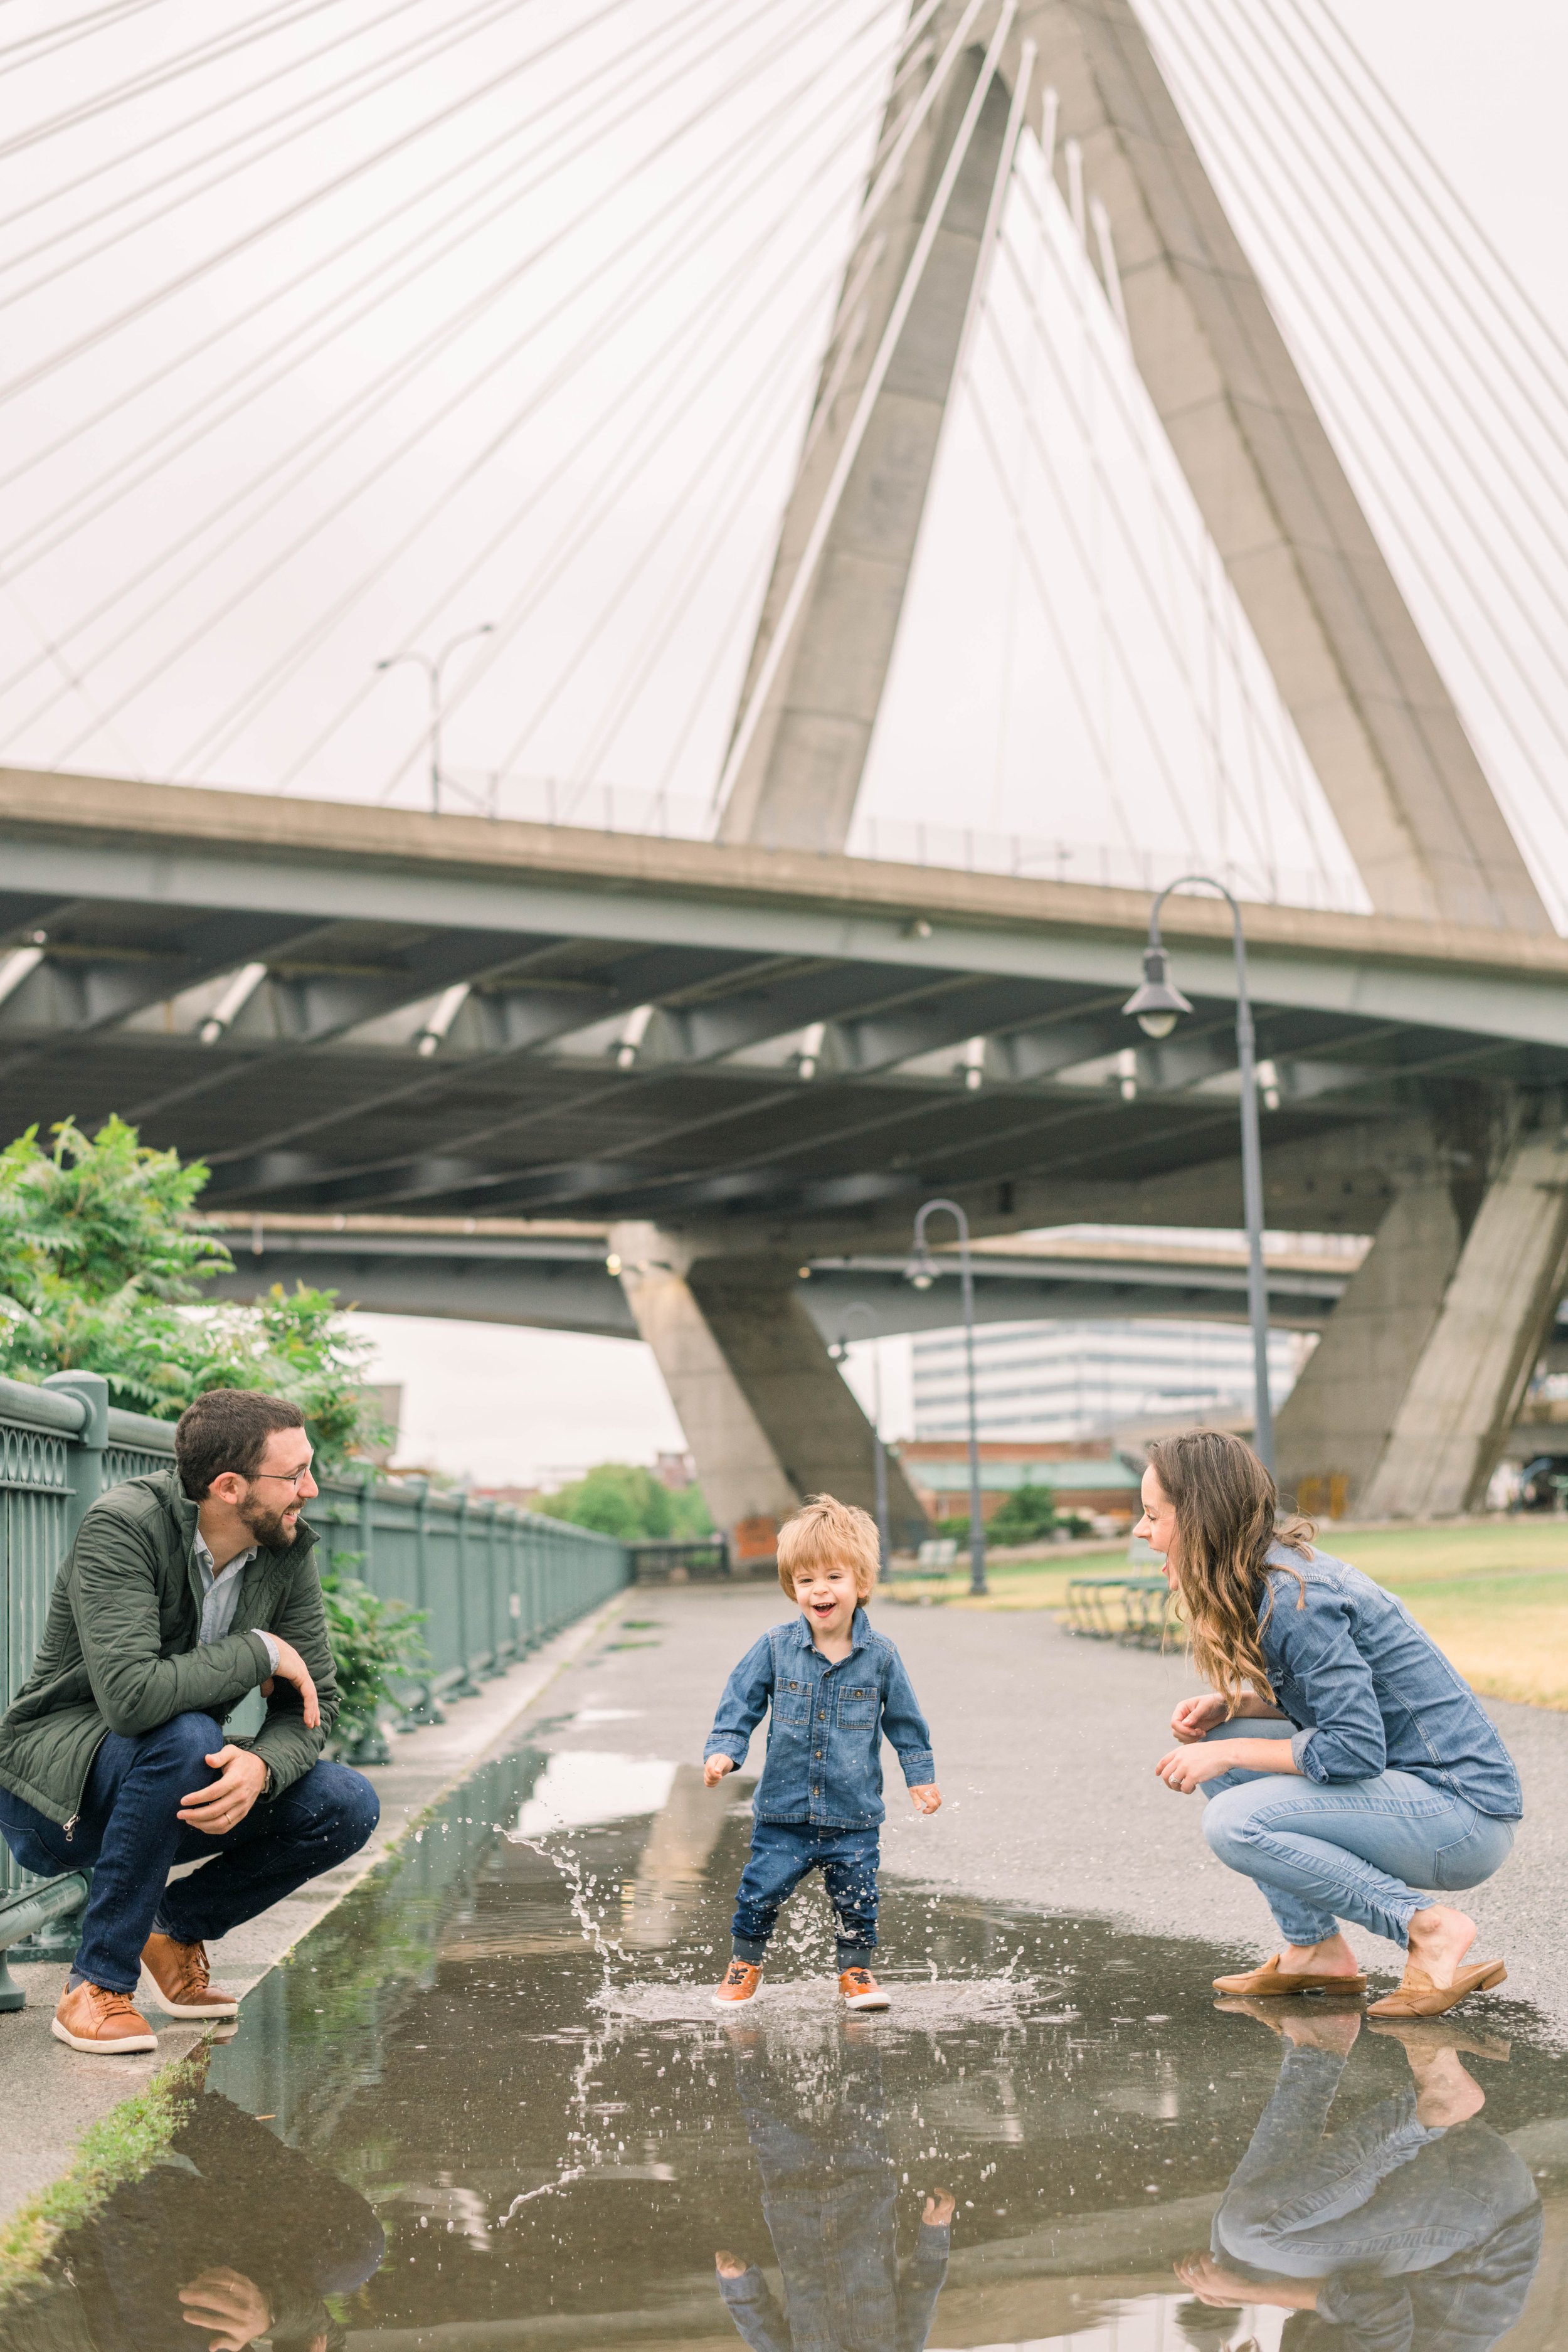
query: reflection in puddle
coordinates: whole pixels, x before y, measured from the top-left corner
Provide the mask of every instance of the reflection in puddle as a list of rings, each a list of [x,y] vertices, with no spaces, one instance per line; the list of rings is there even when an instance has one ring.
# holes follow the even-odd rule
[[[1568,2093],[1522,2010],[1490,2003],[1463,2028],[1379,2032],[1326,2014],[1215,2009],[1205,1981],[1234,1956],[884,1882],[886,2017],[847,2017],[831,1993],[832,1919],[816,1890],[785,1912],[764,1997],[737,2017],[710,2006],[750,1821],[733,1784],[706,1792],[694,1769],[573,1752],[567,1727],[556,1754],[531,1748],[484,1767],[405,1848],[325,1920],[245,2002],[237,2038],[212,2053],[206,2090],[174,2155],[69,2239],[46,2294],[0,2320],[3,2352],[234,2352],[260,2333],[295,2352],[573,2352],[588,2347],[752,2345],[758,2352],[907,2352],[1008,2346],[1120,2352],[1542,2352],[1568,2344]]]

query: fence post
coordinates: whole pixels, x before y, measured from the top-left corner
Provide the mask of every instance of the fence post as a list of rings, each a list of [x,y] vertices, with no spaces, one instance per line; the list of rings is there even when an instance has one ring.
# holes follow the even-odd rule
[[[479,1695],[474,1670],[469,1629],[468,1518],[470,1498],[466,1490],[457,1496],[456,1561],[458,1636],[459,1651],[459,1669],[458,1679],[449,1686],[448,1696],[458,1698]]]
[[[67,1442],[66,1472],[69,1493],[65,1510],[65,1544],[68,1549],[87,1511],[104,1488],[104,1458],[108,1442],[109,1384],[103,1374],[73,1370],[48,1375],[41,1385],[52,1391],[76,1396],[84,1409],[80,1430]]]
[[[422,1612],[428,1610],[427,1510],[428,1481],[421,1476],[410,1475],[403,1482],[416,1492],[416,1605]],[[434,1666],[426,1676],[419,1695],[403,1707],[404,1719],[398,1728],[405,1733],[446,1720],[433,1696]]]
[[[497,1537],[498,1505],[491,1499],[483,1505],[486,1551],[485,1555],[489,1653],[481,1675],[483,1679],[500,1678],[506,1671],[503,1654],[510,1629],[500,1585],[500,1570]]]

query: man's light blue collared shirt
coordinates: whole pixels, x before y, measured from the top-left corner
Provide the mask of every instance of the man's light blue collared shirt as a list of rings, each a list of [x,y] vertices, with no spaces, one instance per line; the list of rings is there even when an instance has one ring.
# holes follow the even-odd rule
[[[206,1645],[221,1641],[230,1631],[237,1604],[243,1573],[256,1557],[258,1547],[253,1546],[232,1559],[219,1575],[210,1549],[198,1526],[193,1547],[205,1596],[199,1632],[200,1643]],[[279,1660],[277,1639],[265,1630],[256,1629],[268,1651],[274,1672]]]

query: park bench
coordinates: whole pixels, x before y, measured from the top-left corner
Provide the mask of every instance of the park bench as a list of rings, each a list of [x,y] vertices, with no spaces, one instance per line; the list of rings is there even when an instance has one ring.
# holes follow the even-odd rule
[[[25,2007],[26,1993],[11,1975],[6,1962],[13,1948],[20,1958],[49,1958],[67,1956],[75,1948],[75,1918],[86,1903],[90,1886],[90,1874],[78,1870],[0,1895],[0,2014],[18,2011]]]
[[[1087,1638],[1117,1641],[1126,1645],[1158,1649],[1164,1640],[1171,1595],[1164,1577],[1121,1573],[1078,1576],[1069,1580],[1067,1591],[1068,1631]]]
[[[951,1537],[923,1539],[919,1545],[913,1563],[905,1559],[889,1560],[886,1575],[890,1582],[895,1574],[900,1581],[910,1580],[946,1581],[953,1572],[957,1558],[957,1543]]]

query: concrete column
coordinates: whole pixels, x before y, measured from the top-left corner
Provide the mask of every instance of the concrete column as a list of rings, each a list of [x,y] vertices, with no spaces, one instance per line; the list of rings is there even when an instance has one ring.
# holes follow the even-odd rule
[[[1058,142],[1079,142],[1088,192],[1108,208],[1133,355],[1377,911],[1426,919],[1549,932],[1551,925],[1502,814],[1167,89],[1129,0],[1022,0],[1012,37],[818,569],[721,822],[724,839],[837,851],[847,838],[908,583],[1023,40],[1037,44],[1037,109],[1049,87],[1059,92]],[[975,73],[982,50],[969,48],[910,150],[899,188],[852,253],[742,699],[744,711]],[[960,0],[945,0],[923,37],[924,65],[890,100],[879,152],[885,152],[961,16]],[[974,44],[989,39],[997,11],[988,5],[970,29]]]
[[[682,1238],[641,1223],[613,1227],[610,1246],[621,1260],[621,1280],[642,1336],[652,1349],[668,1388],[716,1524],[730,1531],[745,1519],[782,1520],[811,1493],[824,1490],[870,1511],[876,1500],[870,1426],[798,1297],[798,1276],[794,1264],[753,1256],[692,1258]],[[896,1542],[926,1520],[898,1464],[889,1462],[889,1509]]]
[[[1568,1244],[1568,1154],[1560,1114],[1542,1129],[1518,1137],[1486,1193],[1469,1230],[1440,1310],[1394,1420],[1384,1453],[1361,1507],[1372,1516],[1397,1517],[1450,1513],[1479,1507],[1550,1329],[1563,1286]]]
[[[998,77],[987,98],[788,646],[723,813],[721,838],[773,847],[841,850],[847,838],[898,627],[1006,126],[1009,98]],[[745,712],[920,234],[984,58],[985,34],[976,31],[910,148],[899,183],[857,243],[850,258],[736,717]],[[878,155],[889,151],[963,12],[953,4],[939,11],[921,47],[921,65],[890,101]]]
[[[1551,1328],[1568,1260],[1568,1165],[1561,1110],[1553,1103],[1534,1126],[1510,1125],[1489,1136],[1483,1120],[1434,1131],[1429,1155],[1403,1180],[1363,1265],[1352,1279],[1278,1421],[1280,1487],[1318,1510],[1332,1488],[1358,1515],[1394,1517],[1447,1514],[1479,1506]]]
[[[1464,1238],[1449,1185],[1438,1167],[1426,1179],[1400,1192],[1388,1208],[1368,1255],[1352,1277],[1277,1420],[1276,1441],[1280,1491],[1315,1512],[1341,1503],[1361,1508],[1418,1364],[1441,1313],[1445,1295],[1459,1259]]]

